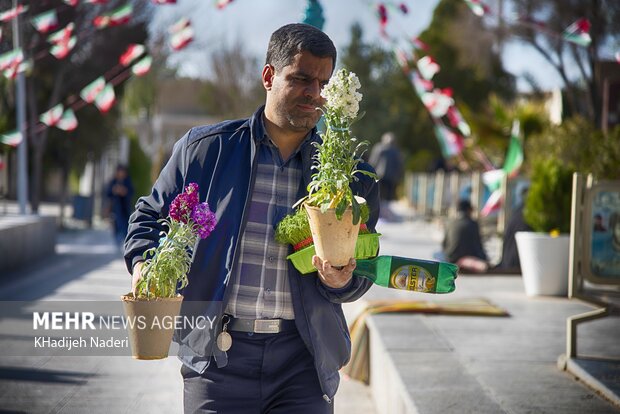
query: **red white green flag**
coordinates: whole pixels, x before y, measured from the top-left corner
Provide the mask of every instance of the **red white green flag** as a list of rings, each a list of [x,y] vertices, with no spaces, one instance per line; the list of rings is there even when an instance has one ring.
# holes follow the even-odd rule
[[[63,104],[58,104],[41,115],[39,119],[41,122],[50,127],[56,125],[62,116],[64,108],[63,109]]]
[[[17,60],[12,63],[12,65],[3,71],[3,75],[8,79],[16,79],[18,74],[24,72],[29,71],[32,67],[32,60],[25,61],[21,61]]]
[[[132,72],[137,76],[141,76],[149,72],[152,64],[152,57],[150,56],[146,56],[140,60],[132,66]]]
[[[495,211],[499,210],[502,204],[503,200],[503,195],[501,189],[496,189],[498,190],[493,191],[487,200],[485,204],[481,210],[481,217],[485,217]]]
[[[101,76],[81,90],[80,96],[85,102],[89,103],[93,103],[97,97],[103,90],[105,88],[106,84],[105,80],[103,76]]]
[[[0,134],[0,143],[15,147],[21,143],[22,139],[22,135],[19,131],[15,130],[7,133]]]
[[[464,147],[464,142],[463,137],[455,133],[448,128],[444,125],[438,122],[435,126],[435,133],[440,145],[440,147],[442,154],[445,158],[449,158],[458,154],[461,153]]]
[[[133,6],[130,2],[127,5],[120,7],[109,13],[98,16],[93,20],[93,24],[99,29],[107,27],[111,27],[121,25],[127,23],[131,20],[133,10]]]
[[[40,116],[40,121],[49,127],[54,126],[62,130],[69,131],[73,130],[77,127],[78,123],[73,110],[70,108],[65,109],[62,104],[58,104]]]
[[[454,101],[452,97],[452,91],[448,87],[443,89],[436,89],[433,91],[424,93],[421,97],[422,102],[434,118],[440,118],[446,115],[450,107],[454,105]]]
[[[523,148],[520,137],[520,125],[518,120],[515,120],[512,127],[511,136],[504,164],[502,168],[509,177],[514,176],[518,171],[523,163],[524,157]]]
[[[7,22],[13,19],[22,13],[26,12],[28,10],[28,6],[19,5],[16,7],[8,10],[1,13],[0,14],[0,22]]]
[[[64,41],[53,45],[50,49],[50,53],[55,57],[60,60],[65,58],[75,46],[77,42],[77,36],[71,36],[65,43]]]
[[[112,85],[107,83],[101,92],[96,96],[95,101],[95,105],[99,108],[100,112],[105,113],[113,106],[116,100],[114,89]]]
[[[170,34],[174,34],[179,32],[183,29],[191,25],[191,21],[187,18],[184,18],[186,17],[180,19],[167,29]]]
[[[140,44],[130,44],[126,50],[121,56],[119,60],[119,63],[124,66],[128,66],[139,57],[144,54],[145,50],[145,46]]]
[[[433,82],[425,79],[420,76],[417,71],[414,70],[410,72],[410,78],[418,96],[421,98],[424,94],[433,90],[434,86]]]
[[[170,39],[170,44],[173,50],[177,51],[185,48],[188,44],[192,42],[194,37],[194,31],[190,23],[188,25],[179,31],[173,34]]]
[[[53,9],[52,10],[42,13],[32,18],[31,21],[37,31],[44,34],[54,29],[58,26],[58,21],[56,11],[57,10]]]
[[[68,41],[72,36],[75,25],[74,23],[69,23],[68,25],[54,33],[50,35],[47,39],[49,43],[56,44],[63,43]]]
[[[0,70],[4,70],[14,65],[15,64],[19,64],[19,62],[23,61],[23,53],[21,48],[19,49],[15,49],[4,53],[0,55]]]
[[[468,137],[471,133],[470,127],[467,123],[463,118],[458,108],[454,105],[449,108],[447,112],[447,116],[451,126],[459,130],[463,136]]]
[[[589,33],[590,27],[590,23],[588,19],[582,18],[573,23],[569,27],[564,30],[563,35],[564,39],[566,40],[585,47],[589,46],[591,42],[591,38]]]
[[[73,7],[77,6],[78,2],[78,0],[63,0],[64,2],[65,3],[70,6]]]
[[[62,116],[55,126],[60,129],[66,131],[71,131],[77,128],[78,122],[73,110],[70,108],[66,108]]]
[[[434,61],[432,57],[428,56],[424,56],[418,60],[417,65],[419,71],[423,78],[427,80],[432,80],[435,74],[440,71],[440,66]]]

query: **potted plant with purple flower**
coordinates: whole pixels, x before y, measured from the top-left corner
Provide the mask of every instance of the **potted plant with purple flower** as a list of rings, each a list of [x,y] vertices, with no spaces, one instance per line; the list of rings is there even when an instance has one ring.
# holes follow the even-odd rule
[[[145,260],[142,270],[142,276],[134,291],[121,297],[128,318],[145,322],[138,324],[129,324],[130,341],[134,359],[159,359],[167,357],[174,330],[173,327],[162,326],[161,321],[173,319],[179,314],[183,297],[177,292],[188,285],[187,274],[191,266],[193,250],[199,239],[206,239],[215,228],[216,222],[215,214],[211,211],[207,203],[199,201],[198,185],[192,182],[171,203],[168,217],[158,220],[168,231],[162,231],[158,246],[147,250],[143,256]]]

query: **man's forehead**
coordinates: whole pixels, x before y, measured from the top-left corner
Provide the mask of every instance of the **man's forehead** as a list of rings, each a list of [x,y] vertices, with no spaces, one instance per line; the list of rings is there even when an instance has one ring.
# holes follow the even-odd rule
[[[308,52],[302,52],[295,55],[290,64],[285,67],[289,72],[294,73],[315,76],[323,75],[323,77],[327,76],[327,78],[331,77],[333,70],[333,59],[330,57],[318,57]]]

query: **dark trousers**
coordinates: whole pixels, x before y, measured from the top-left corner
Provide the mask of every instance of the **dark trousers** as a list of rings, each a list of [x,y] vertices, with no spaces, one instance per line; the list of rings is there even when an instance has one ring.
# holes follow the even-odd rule
[[[234,414],[267,413],[274,414],[281,413],[312,414],[333,413],[333,402],[329,403],[324,399],[312,358],[298,333],[298,331],[275,334],[251,334],[239,332],[231,332],[233,340],[231,348],[228,352],[228,365],[218,369],[214,360],[202,375],[195,372],[188,367],[182,366],[181,371],[184,382],[184,413],[215,413]]]

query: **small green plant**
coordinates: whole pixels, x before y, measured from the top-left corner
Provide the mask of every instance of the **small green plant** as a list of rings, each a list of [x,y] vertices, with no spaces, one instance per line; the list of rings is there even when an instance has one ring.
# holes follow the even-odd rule
[[[314,143],[317,150],[313,157],[315,162],[311,169],[316,171],[312,176],[312,180],[308,186],[308,196],[301,200],[297,204],[303,201],[309,205],[320,208],[323,213],[329,209],[335,209],[337,218],[341,219],[347,208],[352,207],[353,223],[357,224],[360,219],[360,205],[355,198],[350,187],[351,183],[358,180],[357,174],[365,174],[376,179],[376,175],[370,172],[357,169],[358,164],[362,161],[361,156],[368,145],[367,141],[360,141],[351,134],[351,126],[356,119],[362,95],[356,91],[361,87],[359,81],[355,73],[350,73],[345,69],[340,69],[323,89],[321,95],[326,99],[326,103],[322,109],[326,128],[322,136],[322,143]]]
[[[186,187],[184,192],[178,195],[171,204],[168,218],[157,220],[168,228],[168,232],[162,232],[158,246],[147,250],[144,254],[145,263],[142,269],[143,276],[137,284],[135,296],[141,299],[146,299],[166,297],[174,297],[179,289],[183,288],[188,284],[187,275],[191,265],[192,250],[199,238],[204,239],[209,236],[214,229],[216,224],[215,214],[211,212],[206,202],[199,203],[197,184],[191,183]]]
[[[537,232],[553,232],[568,233],[570,229],[572,183],[572,170],[556,158],[539,159],[534,162],[531,178],[531,185],[524,205],[524,220]]]
[[[303,248],[312,243],[312,236],[306,211],[302,208],[298,208],[295,212],[284,217],[276,227],[275,239],[278,243],[285,244],[289,244],[295,247]],[[367,222],[369,218],[369,209],[366,203],[360,204],[360,220],[362,224]],[[368,229],[364,225],[360,230],[360,234],[369,233]]]

